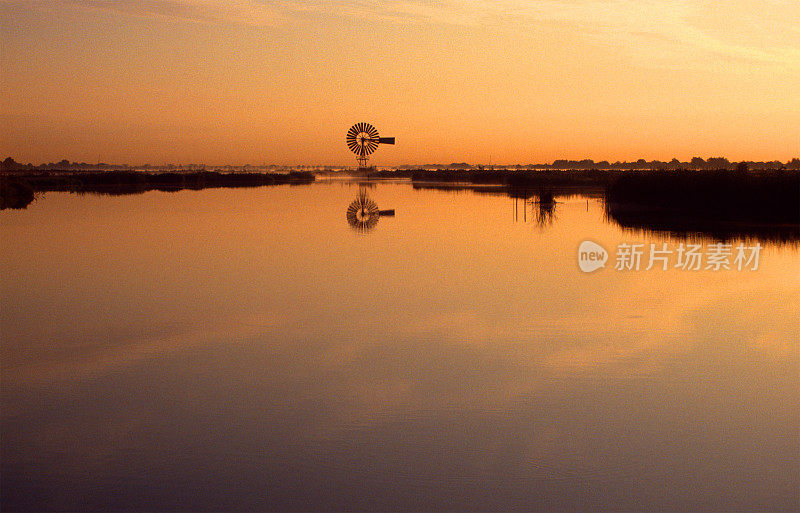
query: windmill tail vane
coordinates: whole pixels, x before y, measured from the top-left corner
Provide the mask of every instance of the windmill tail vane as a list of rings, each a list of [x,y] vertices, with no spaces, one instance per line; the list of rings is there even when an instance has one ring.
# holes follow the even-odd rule
[[[377,129],[368,123],[357,123],[348,130],[346,138],[347,144],[351,151],[356,154],[356,158],[360,168],[366,168],[369,160],[369,156],[377,149],[380,144],[384,144],[395,145],[395,137],[380,137]]]

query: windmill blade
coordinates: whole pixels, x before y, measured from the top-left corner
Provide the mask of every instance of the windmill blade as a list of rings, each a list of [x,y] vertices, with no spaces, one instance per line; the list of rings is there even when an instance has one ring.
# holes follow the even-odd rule
[[[346,143],[351,151],[357,154],[358,152],[358,146],[356,138],[358,133],[356,126],[357,125],[353,125],[348,131],[346,137]]]

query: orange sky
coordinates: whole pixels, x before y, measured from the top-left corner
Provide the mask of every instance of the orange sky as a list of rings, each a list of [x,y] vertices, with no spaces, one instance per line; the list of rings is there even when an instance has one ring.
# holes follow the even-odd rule
[[[445,1],[283,0],[0,0],[1,79],[0,156],[35,163],[58,160],[123,163],[290,164],[355,164],[343,138],[351,123],[369,121],[385,136],[396,136],[397,146],[379,148],[371,161],[378,165],[466,162],[503,164],[545,162],[560,158],[607,160],[660,159],[725,156],[733,160],[786,160],[800,155],[800,7],[795,0],[717,2],[694,0],[451,0]]]

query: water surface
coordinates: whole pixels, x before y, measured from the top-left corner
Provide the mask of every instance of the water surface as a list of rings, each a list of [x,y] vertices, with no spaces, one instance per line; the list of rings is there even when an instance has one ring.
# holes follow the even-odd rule
[[[674,249],[682,240],[647,232],[624,231],[606,220],[599,199],[559,197],[552,215],[503,195],[413,189],[406,183],[382,183],[366,191],[379,207],[397,212],[363,233],[351,228],[345,212],[359,190],[355,183],[335,183],[112,196],[47,193],[25,210],[0,212],[0,320],[2,328],[2,510],[420,510],[797,511],[800,506],[800,255],[796,245],[764,242],[758,271],[616,271],[613,266],[585,275],[577,266],[577,247],[588,238],[611,250],[621,243],[669,243]]]

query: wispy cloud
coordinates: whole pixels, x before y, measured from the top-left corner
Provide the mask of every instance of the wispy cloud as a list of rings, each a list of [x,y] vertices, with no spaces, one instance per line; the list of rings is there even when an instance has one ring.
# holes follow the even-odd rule
[[[725,37],[725,32],[737,35],[760,31],[793,33],[800,24],[800,12],[792,2],[780,0],[766,0],[757,5],[744,7],[735,3],[706,2],[699,0],[449,0],[434,3],[420,0],[386,1],[343,0],[314,0],[303,4],[305,10],[317,9],[352,16],[380,18],[402,22],[445,24],[478,27],[508,26],[521,29],[528,25],[556,24],[599,36],[629,47],[630,51],[652,57],[652,48],[635,48],[639,45],[653,46],[654,40],[667,60],[673,52],[675,58],[686,57],[680,49],[703,53],[709,58],[723,58],[800,67],[800,39],[784,37],[780,43],[741,43]],[[710,31],[702,22],[710,12],[724,23],[722,30]]]
[[[625,47],[634,55],[641,55],[643,60],[652,60],[654,50],[661,56],[661,62],[685,60],[688,54],[695,58],[703,57],[708,60],[723,58],[800,68],[800,40],[792,37],[800,24],[800,13],[792,1],[764,0],[757,5],[742,6],[737,3],[708,2],[700,0],[444,0],[436,2],[417,0],[310,0],[305,2],[276,1],[272,4],[280,7],[282,12],[318,12],[348,17],[404,23],[494,28],[505,27],[523,30],[531,26],[557,26],[600,37]],[[724,37],[726,32],[737,35],[764,31],[787,34],[779,43],[743,43]],[[724,25],[721,30],[711,31],[702,22],[711,11]]]
[[[703,57],[707,60],[722,58],[800,68],[800,41],[797,37],[800,15],[794,0],[742,0],[738,2],[710,2],[703,0],[422,0],[224,0],[55,0],[49,3],[30,0],[0,0],[0,3],[23,3],[109,11],[140,17],[154,17],[198,22],[272,26],[299,16],[323,15],[407,24],[453,25],[468,27],[503,27],[525,29],[531,26],[564,26],[582,33],[604,38],[629,50],[632,56],[641,55],[643,60],[651,60],[655,52],[663,62],[680,61],[690,55],[695,59]],[[782,33],[785,37],[764,41],[743,41],[739,38],[726,37],[726,32],[737,36],[749,33]],[[704,20],[716,19],[719,26],[710,28]]]
[[[0,0],[7,3],[47,4],[51,8],[72,8],[111,12],[138,17],[170,19],[189,22],[238,24],[260,26],[273,26],[281,16],[280,8],[270,3],[251,0],[77,0],[56,0],[52,2],[36,2],[32,0]]]

